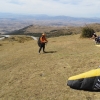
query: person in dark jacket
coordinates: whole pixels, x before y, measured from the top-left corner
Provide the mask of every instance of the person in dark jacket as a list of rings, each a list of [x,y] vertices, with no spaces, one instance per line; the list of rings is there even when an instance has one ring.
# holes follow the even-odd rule
[[[46,35],[43,33],[41,37],[39,39],[39,45],[40,49],[39,47],[39,54],[43,48],[43,50],[44,54],[45,52],[45,44],[49,41],[46,39]]]

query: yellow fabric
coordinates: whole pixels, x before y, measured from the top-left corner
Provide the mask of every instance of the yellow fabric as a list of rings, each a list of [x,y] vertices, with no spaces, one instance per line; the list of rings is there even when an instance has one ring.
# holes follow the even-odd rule
[[[100,45],[97,45],[95,46],[100,47]]]
[[[87,78],[91,77],[100,76],[100,68],[94,70],[92,70],[81,74],[70,77],[69,78],[68,80],[74,80],[78,79]]]

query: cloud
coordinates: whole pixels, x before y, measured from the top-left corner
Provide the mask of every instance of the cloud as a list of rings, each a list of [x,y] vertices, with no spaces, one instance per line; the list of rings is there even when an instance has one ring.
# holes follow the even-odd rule
[[[55,15],[63,15],[77,17],[100,17],[99,8],[100,10],[99,4],[100,6],[100,0],[0,0],[0,12],[7,12],[16,13],[31,14],[40,14]]]
[[[23,5],[24,3],[25,2],[21,2],[20,0],[11,0],[8,2],[12,4]]]

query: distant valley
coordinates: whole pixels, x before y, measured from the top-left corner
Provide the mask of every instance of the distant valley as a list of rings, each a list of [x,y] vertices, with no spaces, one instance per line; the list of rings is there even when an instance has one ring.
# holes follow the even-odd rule
[[[100,18],[78,18],[66,16],[56,16],[40,15],[22,15],[14,14],[4,13],[0,13],[0,33],[2,34],[6,34],[13,31],[19,30],[31,25],[37,26],[54,27],[62,27],[77,26],[84,26],[86,24],[100,23]],[[54,28],[53,29],[54,31]]]

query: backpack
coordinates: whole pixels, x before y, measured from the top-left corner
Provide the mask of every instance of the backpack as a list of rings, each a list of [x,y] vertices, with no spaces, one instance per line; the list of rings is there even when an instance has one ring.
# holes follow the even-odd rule
[[[41,45],[40,38],[39,36],[37,43],[40,48]]]

